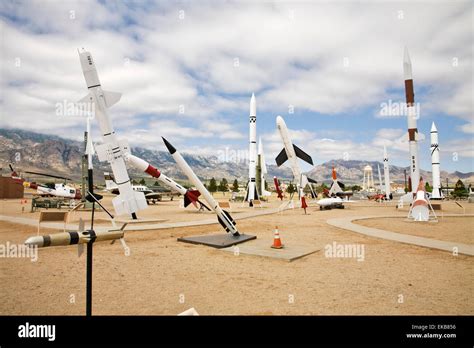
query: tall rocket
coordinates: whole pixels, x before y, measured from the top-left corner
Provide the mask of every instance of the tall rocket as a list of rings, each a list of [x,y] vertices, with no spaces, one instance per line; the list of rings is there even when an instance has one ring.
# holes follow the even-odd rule
[[[117,183],[120,194],[112,200],[113,205],[117,215],[130,214],[135,220],[137,211],[148,207],[143,192],[137,192],[133,191],[132,187],[124,159],[125,150],[128,146],[127,142],[117,138],[108,111],[109,108],[119,101],[121,97],[120,93],[105,91],[102,88],[92,56],[88,51],[79,52],[80,61],[87,87],[89,93],[78,103],[91,103],[94,107],[95,113],[102,136],[103,144],[96,146],[96,151],[100,161],[107,161],[110,165]]]
[[[441,187],[440,180],[440,160],[438,140],[438,132],[435,124],[433,121],[430,134],[431,140],[431,150],[432,172],[432,199],[441,199],[442,197]]]
[[[390,198],[391,191],[389,173],[389,165],[387,151],[385,145],[384,148],[384,152],[383,163],[384,175],[385,191],[386,199],[389,200]]]
[[[407,48],[405,47],[403,66],[404,70],[405,87],[407,110],[408,130],[409,145],[410,163],[410,172],[412,192],[414,194],[417,190],[420,178],[418,155],[418,138],[417,120],[418,116],[416,112],[414,96],[414,92],[412,70],[411,62]]]
[[[258,199],[258,194],[256,186],[256,161],[257,155],[256,132],[256,101],[255,96],[253,93],[250,102],[249,130],[249,179],[246,202],[248,200],[250,206],[254,206],[253,205],[252,201]]]

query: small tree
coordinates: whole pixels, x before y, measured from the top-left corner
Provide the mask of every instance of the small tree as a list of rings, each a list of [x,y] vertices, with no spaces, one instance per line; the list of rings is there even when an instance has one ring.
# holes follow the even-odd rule
[[[154,184],[154,186],[160,186],[159,182],[157,181],[155,181]]]
[[[139,183],[141,184],[139,185],[145,185],[146,183],[144,178],[142,178]]]
[[[425,191],[428,192],[432,192],[432,188],[429,183],[430,182],[426,182],[425,185]]]
[[[361,191],[362,189],[362,187],[358,185],[353,185],[351,189],[353,191]]]
[[[207,188],[209,192],[211,192],[212,193],[217,191],[217,187],[216,180],[213,178],[211,178]]]
[[[293,183],[290,182],[290,183],[287,188],[286,191],[287,193],[291,194],[295,192],[296,192],[296,188],[293,184]]]
[[[463,182],[460,179],[456,182],[454,190],[452,194],[455,198],[467,197],[469,194]]]
[[[219,191],[221,192],[225,192],[229,191],[228,186],[228,182],[224,177],[220,182],[218,188]]]
[[[238,181],[239,180],[235,179],[232,186],[232,192],[239,192],[239,186]]]

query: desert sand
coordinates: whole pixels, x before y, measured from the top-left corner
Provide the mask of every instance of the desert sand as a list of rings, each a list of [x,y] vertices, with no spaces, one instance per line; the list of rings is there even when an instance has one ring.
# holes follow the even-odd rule
[[[236,255],[208,247],[177,242],[177,237],[201,234],[224,233],[219,224],[180,228],[126,232],[125,239],[132,252],[127,257],[120,244],[96,243],[94,249],[93,315],[175,315],[193,306],[201,315],[397,315],[474,314],[472,296],[474,292],[474,257],[462,255],[368,237],[328,225],[326,219],[346,216],[389,215],[404,216],[408,209],[398,210],[393,205],[365,201],[340,210],[320,211],[313,202],[305,216],[301,208],[237,221],[239,230],[272,244],[273,230],[278,225],[283,243],[287,245],[308,245],[321,250],[292,262],[249,255]],[[25,258],[1,258],[0,263],[0,315],[83,315],[85,311],[85,255],[78,258],[76,246],[40,248],[37,263]],[[409,223],[398,217],[359,221],[357,223],[401,233],[408,233],[472,244],[474,217],[442,218],[437,224]],[[140,217],[148,219],[165,219],[169,222],[215,219],[213,213],[200,213],[190,206],[185,210],[179,208],[179,199],[150,206]],[[0,221],[0,243],[23,243],[28,236],[36,235],[36,227]],[[365,255],[363,262],[353,258],[330,258],[325,256],[325,246],[335,243],[364,245]],[[0,215],[38,218],[38,213],[29,213],[29,206],[23,214],[19,200],[2,200],[0,204]],[[232,217],[251,210],[240,203],[232,203]],[[443,204],[443,213],[464,213],[450,201]],[[79,217],[88,218],[89,212],[79,212],[70,221],[76,223]],[[108,224],[105,214],[100,212],[97,217],[104,226]],[[273,196],[267,207],[277,207],[280,203]],[[466,213],[474,213],[474,205],[465,204]],[[55,232],[42,227],[41,234]],[[105,197],[105,204],[110,208],[110,197]]]

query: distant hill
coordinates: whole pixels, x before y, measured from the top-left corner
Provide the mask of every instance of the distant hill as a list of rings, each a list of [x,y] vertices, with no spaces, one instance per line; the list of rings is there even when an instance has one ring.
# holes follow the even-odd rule
[[[15,129],[0,129],[0,164],[3,176],[10,172],[7,164],[12,163],[16,171],[35,171],[64,176],[79,181],[81,176],[81,160],[84,150],[84,143],[59,137]],[[240,181],[246,181],[248,176],[248,168],[246,163],[222,162],[215,156],[208,157],[192,155],[183,152],[183,156],[198,176],[202,179],[209,179],[213,177],[217,179],[225,178],[231,180],[236,178]],[[177,179],[186,179],[168,152],[152,150],[138,147],[132,147],[132,153],[144,159],[168,176]],[[103,182],[103,171],[110,171],[109,164],[100,162],[94,157],[94,176],[97,183]],[[275,165],[268,165],[268,177],[276,176],[282,178],[291,178],[291,171],[287,168],[279,168]],[[130,169],[131,178],[149,178],[146,174]]]
[[[81,160],[84,143],[55,136],[14,129],[0,129],[0,165],[3,176],[9,172],[8,164],[13,163],[16,170],[21,171],[37,171],[66,176],[79,181],[81,174]],[[372,167],[375,183],[378,183],[377,163],[380,167],[383,175],[383,166],[382,162],[347,160],[332,160],[315,166],[307,175],[319,182],[330,182],[332,167],[334,165],[341,181],[348,184],[361,184],[363,177],[363,169],[367,164]],[[189,164],[201,179],[209,179],[213,177],[217,179],[224,178],[231,180],[236,178],[241,182],[246,182],[248,175],[247,163],[222,162],[215,156],[208,157],[186,154],[182,154]],[[177,179],[186,180],[183,174],[176,165],[169,153],[137,147],[132,147],[132,153],[146,160],[170,177]],[[474,183],[474,172],[464,173],[460,172],[448,173],[442,170],[441,174],[442,180],[448,177],[450,184],[460,179],[468,183]],[[292,175],[290,170],[285,167],[279,168],[275,165],[267,165],[269,182],[273,176],[284,179],[291,179]],[[390,181],[404,183],[404,170],[409,168],[390,165]],[[96,183],[103,183],[103,171],[110,171],[109,165],[105,163],[99,163],[96,157],[94,161]],[[133,169],[129,173],[136,179],[148,176]],[[421,169],[421,175],[431,181],[431,173]]]

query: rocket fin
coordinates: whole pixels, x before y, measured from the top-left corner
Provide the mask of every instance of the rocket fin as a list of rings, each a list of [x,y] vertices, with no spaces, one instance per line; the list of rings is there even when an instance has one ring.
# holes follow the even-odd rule
[[[190,204],[192,203],[195,204],[198,200],[199,195],[200,197],[200,192],[197,190],[188,190],[184,196],[184,207],[186,207]]]
[[[310,156],[302,150],[295,145],[293,143],[293,145],[295,152],[296,156],[308,163],[312,165],[313,165],[313,162],[311,156]]]
[[[311,183],[317,184],[317,181],[311,178],[307,177],[308,182]]]
[[[79,100],[76,104],[84,104],[92,102],[93,98],[91,94],[89,92],[88,94]]]
[[[117,92],[103,91],[103,93],[106,105],[109,108],[118,102],[121,98],[121,96],[122,94]]]
[[[288,160],[288,158],[284,147],[281,152],[279,154],[275,159],[277,166],[280,166]]]

